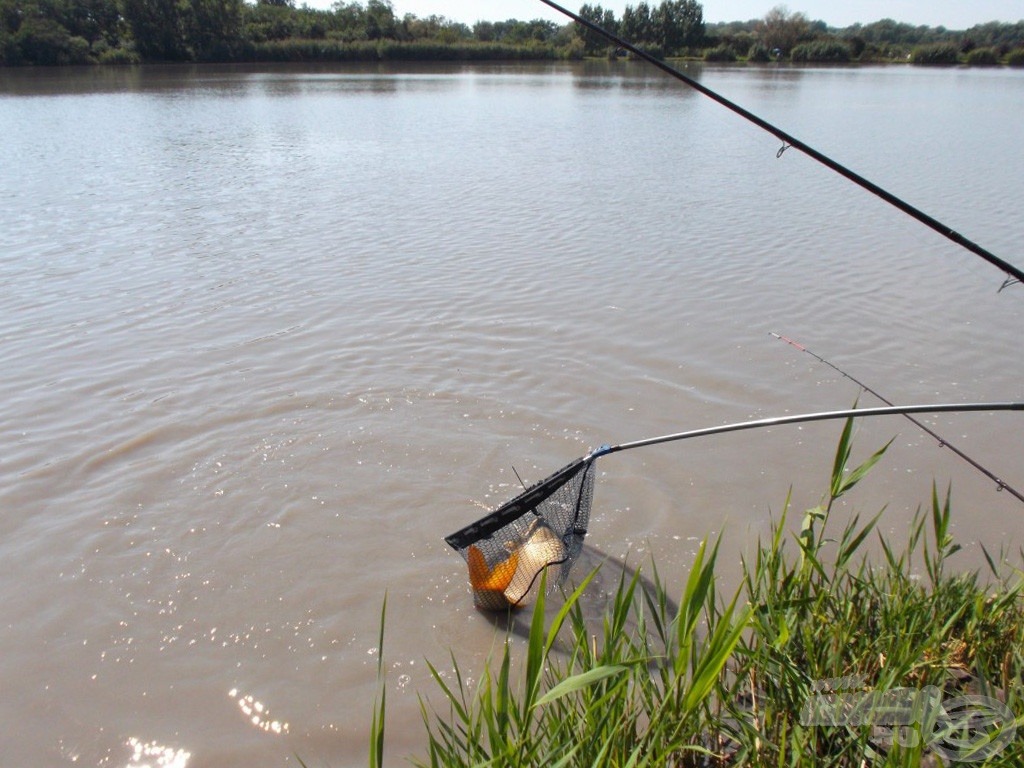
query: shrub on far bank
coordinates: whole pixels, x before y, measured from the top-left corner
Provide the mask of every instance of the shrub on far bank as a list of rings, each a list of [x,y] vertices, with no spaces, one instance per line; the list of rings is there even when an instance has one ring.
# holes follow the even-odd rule
[[[31,17],[26,19],[14,33],[8,33],[1,28],[0,49],[0,62],[7,64],[18,64],[25,63],[60,66],[92,63],[89,41],[80,36],[73,36],[61,25],[52,19],[43,17]]]
[[[709,62],[736,62],[737,56],[732,47],[726,44],[721,44],[713,48],[709,49],[704,52],[703,59]]]
[[[857,58],[861,63],[878,62],[901,61],[901,62],[910,60],[910,47],[905,45],[882,44],[868,43]]]
[[[770,52],[764,44],[760,42],[756,42],[750,46],[747,55],[747,61],[754,63],[768,63],[771,59]]]
[[[790,57],[793,62],[802,63],[847,63],[852,59],[850,46],[838,40],[816,40],[811,42],[798,44],[793,49]]]
[[[141,64],[141,56],[131,47],[126,47],[120,46],[115,48],[107,48],[98,54],[97,61],[101,64],[126,65]]]
[[[647,42],[641,42],[639,43],[634,43],[635,46],[643,51],[656,58],[665,58],[665,52],[662,46],[658,44]],[[631,52],[627,56],[628,59],[633,60],[639,59],[636,55]]]
[[[913,47],[910,58],[912,64],[921,65],[944,66],[955,65],[959,63],[959,51],[956,45],[948,43],[941,43],[937,44],[921,45]]]
[[[1000,57],[997,51],[993,48],[986,47],[984,48],[976,48],[967,53],[966,62],[969,66],[998,66],[1000,63]]]
[[[1010,51],[1007,57],[1007,65],[1014,67],[1024,67],[1024,48],[1017,48],[1017,49]]]

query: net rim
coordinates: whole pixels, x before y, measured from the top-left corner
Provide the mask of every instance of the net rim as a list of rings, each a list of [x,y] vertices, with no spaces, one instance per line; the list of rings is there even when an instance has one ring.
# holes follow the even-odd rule
[[[489,538],[496,532],[518,518],[529,512],[549,498],[559,489],[592,463],[595,456],[589,455],[573,461],[527,489],[482,518],[445,537],[445,541],[454,549],[461,553],[472,544],[483,539]]]

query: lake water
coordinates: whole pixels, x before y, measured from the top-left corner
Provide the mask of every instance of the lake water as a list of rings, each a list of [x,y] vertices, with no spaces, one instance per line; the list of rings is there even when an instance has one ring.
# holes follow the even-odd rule
[[[210,767],[363,764],[376,681],[378,619],[387,594],[388,758],[397,765],[424,743],[417,692],[441,703],[424,661],[447,668],[449,648],[473,671],[505,636],[472,607],[463,563],[441,538],[516,494],[518,479],[533,483],[594,446],[752,418],[851,407],[860,388],[768,333],[789,335],[898,403],[1024,399],[1024,286],[999,291],[1003,274],[792,149],[777,158],[778,140],[644,65],[589,63],[434,67],[178,68],[0,71],[0,563],[0,759],[4,764]],[[1024,71],[890,68],[831,69],[691,67],[689,74],[946,223],[1007,261],[1022,264]],[[747,432],[640,449],[601,459],[588,554],[650,562],[678,589],[699,539],[724,532],[724,584],[791,491],[797,512],[820,499],[840,423]],[[898,538],[916,507],[952,483],[959,564],[977,567],[981,549],[1024,546],[1024,506],[902,418],[862,421],[855,448],[861,458],[897,434],[889,454],[843,507],[871,514],[888,503],[881,527]],[[1024,489],[1020,414],[927,416],[936,430],[1016,488]]]

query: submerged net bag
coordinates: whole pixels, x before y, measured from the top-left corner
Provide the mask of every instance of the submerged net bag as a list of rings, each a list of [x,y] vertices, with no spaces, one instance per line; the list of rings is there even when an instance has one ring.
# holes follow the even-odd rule
[[[474,601],[478,607],[490,610],[502,610],[519,604],[527,594],[542,571],[551,565],[562,565],[557,583],[563,583],[582,548],[587,529],[593,496],[593,455],[572,462],[481,519],[446,537],[445,541],[460,553],[467,562]]]

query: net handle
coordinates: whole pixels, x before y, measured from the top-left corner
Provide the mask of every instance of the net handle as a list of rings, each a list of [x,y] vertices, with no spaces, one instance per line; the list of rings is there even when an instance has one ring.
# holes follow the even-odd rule
[[[624,443],[614,446],[605,445],[590,453],[587,458],[591,460],[612,453],[662,443],[736,431],[798,423],[859,417],[912,414],[916,413],[1024,411],[1024,402],[996,402],[991,403],[926,404],[850,409],[783,416],[729,424],[693,430]]]

